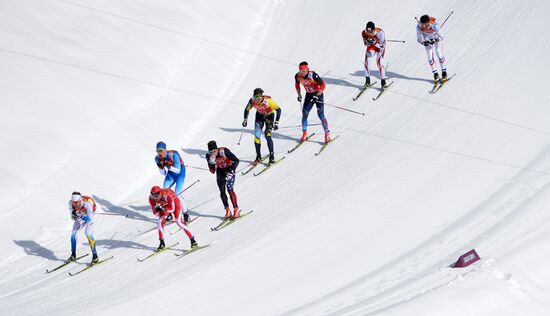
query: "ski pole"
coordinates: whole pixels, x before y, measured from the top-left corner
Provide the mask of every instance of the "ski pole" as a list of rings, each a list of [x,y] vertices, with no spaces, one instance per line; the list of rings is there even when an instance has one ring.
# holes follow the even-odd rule
[[[200,182],[200,179],[197,179],[197,180],[184,189],[179,195],[180,195],[184,192],[186,191],[194,185],[199,182]]]
[[[243,127],[241,132],[239,140],[237,144],[237,145],[241,145],[240,144],[244,131],[245,128]]]
[[[99,212],[94,214],[101,215],[117,216],[121,216],[128,217],[128,215],[126,214],[119,214],[106,212],[100,213]]]
[[[327,103],[323,103],[328,106],[335,107],[335,108],[347,111],[357,114],[365,116],[364,115],[366,114],[363,112],[359,112],[349,109],[334,105]]]
[[[454,12],[453,11],[452,9],[450,13],[441,25],[441,29],[444,25]]]
[[[204,170],[208,171],[210,169],[200,167],[185,165],[186,168],[198,169],[199,170]]]
[[[386,40],[386,42],[394,42],[401,43],[405,43],[405,41],[403,40],[394,40],[388,39],[390,40]]]
[[[294,126],[289,126],[279,127],[279,130],[283,129],[296,128],[300,128],[303,126],[301,125],[296,125]],[[321,125],[323,124],[317,123],[313,124],[308,124],[308,126],[312,126]]]

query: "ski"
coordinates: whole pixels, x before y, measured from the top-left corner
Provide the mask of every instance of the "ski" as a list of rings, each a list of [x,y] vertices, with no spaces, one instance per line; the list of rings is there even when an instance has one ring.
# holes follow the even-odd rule
[[[255,162],[255,161],[249,164],[249,165],[245,171],[241,172],[242,175],[245,175],[253,170],[256,166],[260,165],[260,163],[266,160],[269,156],[270,155],[265,155],[267,156],[262,157],[260,162],[258,163]]]
[[[76,258],[75,261],[66,261],[60,265],[50,270],[46,269],[46,273],[50,273],[58,270],[68,265],[73,262],[77,262],[76,261],[89,255],[90,254],[86,254]]]
[[[361,87],[359,92],[353,99],[353,101],[356,101],[367,89],[371,87],[378,82],[376,81],[374,82],[369,85],[363,86],[362,89]]]
[[[328,142],[323,144],[320,150],[316,153],[315,152],[315,156],[316,156],[320,155],[329,144],[336,140],[339,136],[338,134],[337,136],[332,139]]]
[[[265,172],[278,163],[283,160],[286,156],[283,156],[283,157],[276,160],[272,163],[270,163],[263,169],[258,172],[253,174],[255,176],[257,176]]]
[[[379,93],[376,97],[372,98],[373,101],[375,101],[382,96],[385,91],[393,84],[393,81],[391,82],[383,88],[381,89]]]
[[[105,259],[101,260],[96,263],[90,264],[84,268],[80,270],[73,273],[69,272],[70,277],[71,276],[74,276],[86,271],[93,267],[94,267],[106,261],[110,260],[114,258],[114,256],[112,256]]]
[[[235,222],[252,213],[253,211],[252,209],[251,211],[244,213],[241,214],[240,217],[239,217],[235,219],[226,219],[221,223],[218,226],[211,228],[211,231],[218,231],[230,225]]]
[[[286,152],[288,153],[292,153],[294,151],[304,143],[310,139],[311,137],[315,135],[315,133],[310,134],[308,137],[307,137],[305,141],[299,141],[297,145],[291,149]]]
[[[445,80],[444,81],[440,80],[436,83],[434,85],[432,89],[432,90],[429,91],[430,94],[434,94],[438,91],[449,81],[456,75],[456,73],[452,75]]]
[[[146,261],[144,260],[150,259],[150,258],[168,250],[173,250],[171,249],[180,243],[178,242],[176,242],[176,243],[164,248],[163,249],[154,251],[153,253],[143,258],[138,258],[136,259],[140,262]]]
[[[207,244],[205,245],[200,245],[192,248],[188,250],[183,250],[183,252],[181,253],[174,253],[175,256],[180,257],[187,255],[196,251],[207,247],[211,245],[212,244]]]

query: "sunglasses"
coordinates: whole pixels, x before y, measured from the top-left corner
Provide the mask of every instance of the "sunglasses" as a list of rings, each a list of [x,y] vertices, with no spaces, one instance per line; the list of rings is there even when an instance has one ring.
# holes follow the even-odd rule
[[[165,149],[160,148],[162,149],[157,149],[156,151],[157,153],[161,153],[167,150]]]

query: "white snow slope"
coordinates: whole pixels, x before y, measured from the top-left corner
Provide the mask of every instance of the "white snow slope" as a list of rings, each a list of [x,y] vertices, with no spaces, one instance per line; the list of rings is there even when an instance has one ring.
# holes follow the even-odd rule
[[[0,2],[0,148],[0,211],[0,315],[142,315],[154,313],[210,315],[550,315],[550,98],[545,90],[550,69],[547,57],[550,45],[549,1],[250,1],[8,0]],[[243,109],[254,88],[261,87],[282,106],[281,129],[273,134],[278,158],[284,155],[300,135],[301,110],[294,89],[293,75],[303,59],[326,80],[325,102],[365,113],[365,117],[326,105],[326,115],[337,140],[316,158],[323,132],[318,124],[309,129],[318,135],[264,175],[237,176],[236,189],[242,209],[255,213],[219,232],[210,232],[224,213],[213,174],[189,167],[185,184],[201,181],[184,194],[193,214],[201,217],[190,226],[200,244],[213,243],[209,248],[177,260],[169,251],[141,264],[135,258],[147,255],[158,243],[156,232],[139,233],[156,227],[147,203],[149,187],[163,182],[153,161],[155,142],[162,140],[182,153],[188,166],[205,168],[206,143],[212,139],[236,152],[244,166],[255,156],[250,123],[239,147]],[[66,273],[85,267],[83,262],[45,275],[69,255],[71,221],[65,205],[73,189],[94,196],[101,206],[97,213],[125,214],[129,217],[96,215],[95,232],[100,258],[114,255],[114,259],[74,278]],[[385,59],[392,88],[375,103],[372,90],[355,102],[350,101],[363,81],[364,47],[359,33],[369,19],[385,30],[388,39],[405,40],[405,44],[389,43]],[[429,95],[431,75],[423,47],[415,43],[415,17],[427,13],[443,20],[452,9],[454,13],[444,27],[448,72],[457,76],[437,94]],[[448,268],[459,256],[474,247],[483,260],[465,269]],[[189,245],[186,236],[169,225],[167,242],[179,241],[181,250]],[[90,252],[84,234],[79,233],[78,254]],[[309,123],[319,124],[313,109]]]

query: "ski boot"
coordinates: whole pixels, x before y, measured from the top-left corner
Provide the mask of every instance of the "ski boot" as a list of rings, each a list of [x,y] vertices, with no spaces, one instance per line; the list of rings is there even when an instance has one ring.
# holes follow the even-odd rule
[[[74,251],[68,259],[67,258],[65,262],[67,263],[71,262],[75,262],[76,260],[76,253],[75,255]]]
[[[194,236],[190,238],[191,245],[191,249],[198,247],[198,245],[194,238]]]
[[[446,70],[442,70],[442,78],[441,80],[442,82],[447,81],[447,74]]]
[[[434,84],[435,84],[439,83],[440,79],[438,72],[434,72]]]
[[[93,253],[91,264],[96,264],[100,261],[99,260],[97,253]]]
[[[257,165],[257,164],[261,163],[262,158],[261,155],[257,155],[256,159],[254,160],[253,165]]]
[[[165,243],[163,239],[161,239],[158,248],[157,246],[157,251],[159,251],[165,248]]]
[[[225,219],[230,219],[232,216],[231,212],[228,206],[227,208],[226,206],[225,211],[226,209]]]
[[[306,141],[307,137],[307,131],[303,131],[302,138],[301,136],[300,142],[302,142]]]
[[[385,79],[381,79],[381,87],[383,90],[386,86],[386,80]]]
[[[234,213],[232,218],[235,219],[240,217],[240,211],[238,207],[235,207],[234,209]]]
[[[183,216],[184,221],[186,224],[189,223],[189,216],[188,212],[185,212]]]
[[[274,154],[272,151],[269,155],[269,164],[273,164],[275,161]]]
[[[363,87],[365,89],[371,84],[370,77],[365,77],[365,83]]]
[[[331,141],[330,137],[330,133],[329,132],[325,132],[325,143],[329,143]]]

